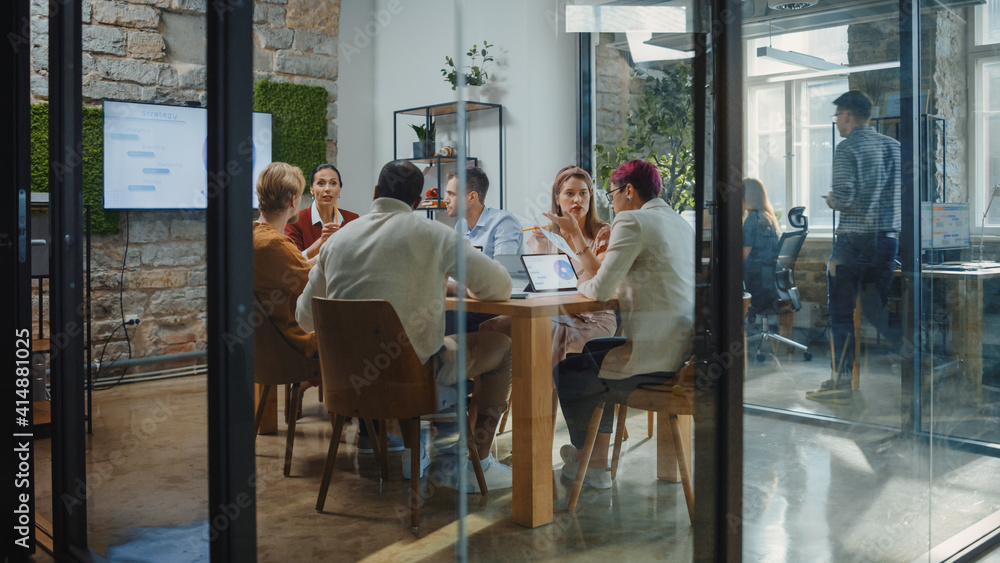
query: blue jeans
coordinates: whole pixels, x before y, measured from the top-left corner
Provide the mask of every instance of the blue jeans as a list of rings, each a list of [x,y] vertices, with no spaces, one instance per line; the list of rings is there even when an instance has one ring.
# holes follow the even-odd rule
[[[835,387],[849,388],[851,384],[851,373],[854,355],[854,309],[860,293],[862,314],[887,338],[894,340],[888,329],[888,313],[886,307],[889,293],[894,277],[894,264],[899,242],[897,237],[884,233],[847,233],[838,235],[829,260],[827,273],[828,289],[828,305],[834,349],[833,370],[840,375],[835,380]]]

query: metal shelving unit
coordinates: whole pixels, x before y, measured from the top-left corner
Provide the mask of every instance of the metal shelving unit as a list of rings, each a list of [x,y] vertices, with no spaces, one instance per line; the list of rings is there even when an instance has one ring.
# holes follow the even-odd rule
[[[501,209],[505,208],[503,137],[503,106],[499,104],[466,101],[464,102],[452,102],[416,107],[394,111],[393,126],[393,137],[394,159],[408,160],[416,164],[424,164],[438,167],[437,182],[437,198],[425,198],[426,205],[422,205],[420,209],[425,210],[430,218],[435,210],[444,209],[441,166],[445,164],[456,164],[459,158],[439,155],[423,158],[412,158],[400,157],[398,146],[399,117],[404,116],[418,116],[424,118],[425,126],[429,129],[435,117],[454,115],[459,111],[459,103],[463,103],[467,113],[496,110],[498,131],[497,135],[498,157],[497,163],[498,177],[496,184],[499,194]],[[465,155],[469,153],[470,128],[467,127],[464,135]],[[467,156],[465,161],[478,167],[480,158]]]

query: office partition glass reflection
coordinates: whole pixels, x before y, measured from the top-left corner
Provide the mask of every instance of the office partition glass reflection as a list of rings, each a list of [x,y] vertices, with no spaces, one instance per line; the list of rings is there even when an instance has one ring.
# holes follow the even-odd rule
[[[707,147],[697,147],[695,120],[704,115],[697,113],[696,65],[708,63],[692,59],[697,49],[696,23],[681,29],[646,27],[635,33],[619,19],[602,17],[599,25],[573,30],[590,32],[591,41],[594,130],[594,193],[610,195],[616,187],[609,181],[615,170],[632,159],[643,159],[657,165],[664,191],[658,196],[685,219],[692,228],[704,226],[693,244],[703,247],[702,257],[708,265],[711,225],[707,211],[699,222],[696,211],[705,204],[695,199],[709,190],[697,190],[696,159],[703,158],[702,167],[708,167]],[[582,538],[603,551],[618,543],[619,534],[640,534],[641,541],[628,543],[627,553],[634,557],[656,556],[684,560],[695,556],[693,514],[688,514],[678,473],[668,458],[652,463],[670,444],[666,415],[657,414],[655,427],[644,411],[628,410],[628,431],[630,435],[610,497],[585,486],[576,511]],[[594,198],[603,219],[611,220],[614,234],[616,216],[600,197]],[[691,434],[690,416],[681,416],[681,435],[689,447]],[[556,446],[564,434],[565,422],[557,420]],[[617,6],[606,9],[637,12],[649,8]],[[701,269],[695,276],[708,280],[709,270]],[[567,9],[567,30],[574,24],[571,12]],[[662,345],[670,349],[681,344],[664,341]],[[568,548],[576,551],[578,541],[566,543]],[[584,12],[599,8],[577,7]],[[701,16],[694,14],[692,22],[698,22]],[[618,199],[619,213],[624,202]]]
[[[974,201],[981,218],[988,201],[987,188],[964,189],[976,172],[951,155],[957,147],[976,142],[972,131],[987,131],[988,103],[967,111],[968,90],[962,80],[938,81],[945,55],[938,49],[943,37],[962,36],[970,30],[958,21],[988,8],[924,6],[917,35],[923,48],[911,58],[899,44],[907,40],[909,18],[899,19],[874,3],[863,7],[864,21],[834,10],[825,14],[827,21],[847,28],[839,47],[846,55],[844,73],[814,67],[760,78],[749,65],[748,89],[760,89],[770,82],[791,83],[788,110],[803,127],[790,136],[790,178],[797,179],[787,206],[803,205],[810,216],[810,233],[793,269],[802,307],[786,316],[785,334],[810,346],[811,362],[798,351],[766,338],[759,363],[752,356],[759,340],[758,327],[748,324],[749,359],[746,386],[748,439],[744,553],[761,553],[776,546],[806,542],[785,552],[829,553],[834,560],[940,561],[967,548],[975,531],[989,531],[997,500],[995,488],[982,483],[976,470],[993,466],[989,410],[989,388],[971,373],[989,375],[990,347],[977,328],[989,324],[989,282],[973,270],[931,271],[926,263],[975,259],[975,234],[964,249],[932,252],[913,248],[920,215],[903,211],[895,275],[884,297],[864,283],[857,306],[877,314],[855,316],[857,342],[855,366],[844,366],[840,373],[852,382],[853,392],[826,400],[805,390],[820,390],[837,365],[829,358],[840,353],[831,346],[828,283],[831,250],[847,234],[835,228],[850,210],[831,210],[824,199],[837,175],[833,157],[846,140],[839,133],[832,100],[849,89],[862,91],[874,102],[870,123],[874,132],[901,140],[902,151],[914,150],[914,192],[933,202]],[[821,507],[826,516],[820,530],[797,527],[797,514]],[[921,69],[911,110],[899,102],[908,74]],[[772,22],[784,32],[810,20],[806,11]],[[751,459],[788,447],[787,459],[754,463]],[[822,58],[803,42],[800,49],[783,45],[782,50]],[[919,126],[911,141],[901,137],[903,121]],[[905,263],[904,256],[920,256],[917,266]],[[747,30],[765,34],[750,18]],[[769,51],[787,60],[808,61]],[[970,60],[989,49],[971,51]],[[977,509],[956,509],[971,502]],[[962,66],[963,75],[977,67]]]
[[[879,385],[889,393],[877,395],[887,405],[845,408],[807,400],[805,394],[829,379],[832,371],[826,264],[832,248],[834,218],[841,215],[827,205],[835,148],[843,139],[831,117],[838,110],[832,102],[849,89],[860,89],[874,96],[873,123],[879,132],[887,129],[882,119],[898,120],[898,116],[886,117],[880,101],[891,85],[898,82],[898,70],[870,68],[899,63],[879,54],[878,46],[864,42],[871,29],[887,29],[896,25],[892,15],[886,15],[874,22],[835,20],[838,24],[814,30],[798,30],[795,18],[782,25],[782,35],[746,38],[748,104],[753,116],[762,111],[766,92],[769,106],[778,105],[777,114],[769,123],[747,120],[748,151],[767,128],[786,121],[785,134],[774,142],[771,157],[748,152],[745,168],[748,175],[762,180],[780,230],[787,237],[802,229],[788,223],[788,211],[799,206],[807,219],[809,235],[793,261],[783,260],[784,267],[793,271],[797,295],[779,294],[780,304],[767,309],[781,314],[756,315],[760,305],[753,307],[747,325],[749,356],[746,396],[748,403],[779,409],[894,426],[901,425],[898,391],[888,378],[884,386],[876,381],[887,371],[874,365],[871,355],[853,365],[841,366],[841,373],[857,385]],[[898,299],[887,304],[885,319],[899,331]],[[871,337],[888,352],[888,341],[872,332],[872,326],[861,323],[861,337]],[[769,337],[775,332],[809,348],[804,351]],[[771,294],[776,290],[752,279],[751,290]],[[893,43],[896,36],[885,36],[880,41]]]
[[[753,154],[747,154],[747,175],[780,173],[782,181],[764,184],[771,200],[785,201],[780,215],[776,212],[780,238],[792,240],[805,227],[789,223],[789,211],[797,206],[808,219],[808,235],[797,255],[772,262],[793,273],[794,293],[767,276],[770,286],[748,278],[748,290],[778,299],[752,303],[746,329],[749,354],[744,398],[750,406],[746,418],[745,528],[744,555],[755,556],[778,548],[789,560],[823,553],[830,559],[908,560],[923,552],[918,546],[925,538],[918,526],[873,520],[871,525],[856,527],[857,522],[891,511],[900,501],[906,477],[884,459],[902,425],[899,364],[891,355],[897,347],[885,337],[886,326],[899,327],[898,307],[888,302],[881,306],[882,333],[866,321],[860,323],[855,365],[835,362],[847,349],[834,350],[827,269],[834,236],[842,244],[850,235],[832,232],[849,206],[834,211],[828,205],[836,147],[845,141],[837,125],[849,132],[833,101],[849,90],[862,90],[874,103],[877,114],[881,92],[899,88],[899,71],[892,68],[870,70],[872,66],[899,62],[886,54],[885,45],[899,44],[896,14],[854,19],[859,14],[833,11],[826,15],[831,24],[812,30],[799,27],[810,18],[807,10],[777,16],[775,26],[755,26],[753,17],[746,24],[748,90],[775,90],[788,121],[788,132],[781,148],[782,164],[762,167]],[[818,510],[825,514],[818,529],[807,530],[796,523]],[[847,390],[841,398],[814,393],[835,380]],[[926,520],[926,508],[913,507],[909,521]],[[805,352],[770,335],[778,333],[808,348]],[[926,483],[908,482],[911,492],[925,490]],[[748,122],[747,137],[757,136],[755,124]],[[761,214],[748,210],[748,223]],[[866,476],[877,476],[888,481],[869,481]],[[914,463],[922,458],[903,453]],[[782,30],[771,36],[772,27]]]
[[[995,230],[992,186],[996,183],[995,146],[995,76],[992,63],[1000,53],[997,37],[997,1],[953,11],[935,10],[921,21],[921,34],[929,39],[970,35],[961,81],[938,81],[944,69],[938,64],[932,65],[921,80],[921,92],[927,92],[925,131],[926,144],[921,147],[921,165],[927,169],[924,192],[932,201],[969,202],[971,235],[968,246],[938,253],[923,253],[928,260],[963,263],[957,271],[923,268],[921,335],[920,349],[925,352],[919,378],[915,385],[918,432],[930,436],[932,456],[927,465],[931,515],[949,514],[952,506],[965,505],[977,507],[952,518],[934,517],[931,522],[931,544],[967,545],[968,529],[988,531],[996,527],[997,488],[979,481],[984,471],[992,471],[997,465],[997,383],[994,379],[998,357],[992,334],[997,289],[994,266],[999,257],[991,236]],[[939,62],[945,55],[935,49],[926,56]],[[970,155],[964,161],[951,155],[957,150]]]

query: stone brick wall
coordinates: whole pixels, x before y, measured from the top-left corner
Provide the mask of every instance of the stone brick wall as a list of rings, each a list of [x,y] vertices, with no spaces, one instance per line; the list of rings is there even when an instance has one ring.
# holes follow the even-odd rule
[[[127,230],[129,242],[122,292],[125,315],[139,315],[139,327],[129,327],[133,357],[153,356],[205,349],[206,332],[206,280],[205,211],[134,211],[123,213],[120,235],[92,237],[92,324],[94,359],[98,359],[107,339],[114,332],[105,352],[105,361],[114,359],[128,347],[120,326],[119,286]],[[83,34],[82,87],[85,105],[98,105],[102,99],[176,105],[206,102],[206,0],[83,0]],[[258,0],[254,7],[254,81],[263,79],[324,87],[328,93],[327,160],[337,162],[337,61],[340,0]],[[32,92],[34,102],[48,101],[48,1],[31,0]],[[46,316],[49,309],[46,288],[43,305]]]
[[[595,63],[596,71],[595,90],[596,116],[595,143],[613,146],[618,144],[623,133],[628,115],[630,70],[626,55],[623,51],[611,46],[615,34],[600,34],[600,41],[595,50]]]
[[[93,237],[91,267],[92,352],[95,361],[99,360],[103,350],[105,363],[125,355],[129,345],[121,328],[122,316],[138,316],[141,321],[137,327],[127,327],[133,358],[205,350],[206,330],[206,278],[205,213],[201,211],[131,211],[123,215],[122,230],[118,235]],[[55,340],[49,331],[47,317],[50,311],[48,279],[43,279],[43,331],[45,337]],[[33,303],[33,333],[39,336],[37,288]],[[128,239],[127,256],[125,242],[127,234]]]
[[[596,117],[595,142],[607,146],[614,146],[620,143],[627,124],[630,111],[636,107],[637,101],[645,93],[645,80],[633,77],[633,70],[629,63],[627,52],[611,45],[614,40],[614,34],[606,33],[600,35],[600,41],[595,50],[595,66],[596,70],[595,91]]]
[[[969,130],[968,92],[972,85],[968,72],[968,13],[967,9],[951,11],[943,10],[932,12],[932,16],[923,17],[925,31],[922,41],[922,56],[930,62],[930,77],[921,88],[931,93],[932,104],[929,111],[947,119],[947,126],[943,136],[939,127],[935,130],[933,156],[935,184],[947,201],[968,201],[971,177],[966,158],[968,146]],[[945,179],[945,161],[947,166],[947,179]]]
[[[205,0],[83,0],[83,41],[82,81],[85,104],[97,104],[103,99],[169,104],[204,103],[207,74],[205,64]],[[328,157],[334,162],[336,154],[336,114],[338,63],[337,59],[340,0],[258,0],[254,7],[254,56],[255,79],[321,86],[329,92],[328,121]],[[48,4],[43,0],[32,0],[32,101],[46,101],[48,96]]]
[[[123,258],[125,262],[124,286],[121,295],[126,315],[138,315],[142,322],[136,327],[129,327],[133,356],[137,357],[204,350],[206,337],[206,280],[205,213],[201,211],[130,211],[120,236],[99,237],[93,244],[92,302],[95,360],[106,338],[120,324],[119,285]],[[127,347],[120,329],[105,351],[106,360],[116,357]],[[127,230],[129,243],[126,258],[124,242]]]

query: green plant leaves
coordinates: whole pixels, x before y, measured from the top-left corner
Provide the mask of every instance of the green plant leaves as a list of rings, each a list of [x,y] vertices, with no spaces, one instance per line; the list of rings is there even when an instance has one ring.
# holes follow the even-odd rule
[[[307,175],[318,165],[327,162],[326,147],[328,91],[323,87],[265,81],[255,83],[254,94],[254,111],[267,112],[272,114],[273,160],[288,163],[298,167]]]
[[[679,212],[694,206],[693,102],[692,93],[692,70],[689,62],[679,62],[662,67],[664,77],[660,78],[647,75],[643,78],[643,90],[627,120],[623,135],[617,146],[609,147],[596,143],[594,148],[597,164],[595,169],[596,177],[602,180],[606,191],[609,187],[610,176],[618,166],[634,158],[641,158],[654,164],[660,172],[664,190],[660,196]]]
[[[463,72],[466,80],[466,84],[470,86],[480,86],[484,84],[489,77],[487,69],[487,63],[494,62],[494,58],[488,55],[488,49],[495,46],[484,40],[481,49],[477,43],[473,45],[466,54],[472,63],[467,72]],[[446,55],[446,67],[441,69],[443,75],[446,81],[451,84],[453,91],[457,86],[457,78],[459,70],[451,57]]]
[[[409,124],[416,134],[419,141],[435,141],[435,124],[433,121],[430,125],[429,129],[424,125]]]
[[[81,148],[83,203],[91,206],[91,234],[118,234],[120,225],[118,212],[103,210],[103,109],[94,107],[83,107],[82,112],[82,144]],[[32,192],[49,192],[48,115],[48,103],[43,103],[32,104],[30,111],[30,172]]]

